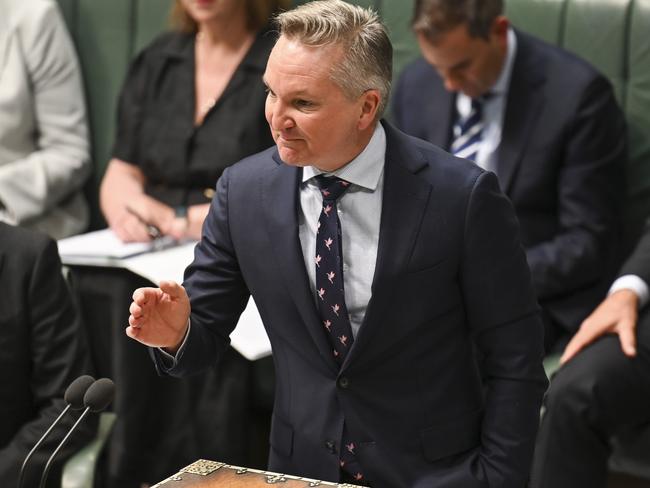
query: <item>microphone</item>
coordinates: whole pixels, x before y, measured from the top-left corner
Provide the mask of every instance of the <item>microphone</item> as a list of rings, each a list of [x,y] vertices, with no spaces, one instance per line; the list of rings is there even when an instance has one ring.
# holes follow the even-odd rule
[[[56,426],[70,409],[75,410],[81,410],[84,406],[84,397],[88,389],[95,381],[94,377],[87,375],[83,375],[74,380],[68,387],[64,394],[64,400],[67,405],[61,413],[37,442],[28,454],[23,462],[19,473],[18,484],[18,488],[22,487],[25,469],[29,460],[35,452],[42,444]]]
[[[115,386],[113,381],[107,378],[101,378],[93,382],[83,396],[83,403],[86,407],[78,419],[51,455],[46,464],[40,481],[39,488],[44,488],[51,465],[55,457],[63,447],[73,432],[88,413],[89,412],[97,413],[103,410],[112,402],[115,391]]]

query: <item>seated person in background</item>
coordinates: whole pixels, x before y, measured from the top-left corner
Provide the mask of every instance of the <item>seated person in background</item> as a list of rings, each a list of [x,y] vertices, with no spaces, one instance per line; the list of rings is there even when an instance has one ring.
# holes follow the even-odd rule
[[[645,232],[633,253],[623,266],[607,297],[583,323],[567,347],[561,359],[563,365],[554,377],[545,401],[546,409],[541,425],[536,449],[532,485],[536,488],[573,488],[578,487],[605,488],[607,480],[607,461],[611,452],[610,439],[623,429],[650,423],[650,313],[647,307],[650,278],[650,221],[647,221]]]
[[[123,241],[145,241],[149,239],[145,222],[174,237],[198,239],[218,177],[227,166],[248,155],[269,147],[273,142],[265,123],[263,112],[265,93],[261,79],[275,36],[263,28],[280,1],[244,2],[237,0],[198,2],[191,0],[177,0],[172,16],[180,30],[162,35],[140,53],[132,64],[120,97],[116,140],[113,153],[101,186],[100,197],[101,208],[110,227]]]
[[[582,321],[603,297],[619,265],[618,239],[626,149],[624,117],[617,104],[609,82],[591,66],[577,57],[512,28],[504,15],[502,0],[417,0],[412,23],[423,57],[406,68],[399,79],[393,100],[393,112],[396,124],[407,133],[434,143],[497,174],[501,188],[512,201],[518,218],[535,289],[543,311],[546,350],[563,347]]]
[[[268,87],[266,115],[277,145],[228,168],[220,179],[193,261],[185,273],[185,288],[173,282],[134,291],[127,335],[146,344],[168,349],[152,349],[158,370],[172,376],[185,376],[210,366],[222,355],[250,293],[255,298],[272,344],[277,372],[269,464],[271,470],[319,479],[368,484],[376,488],[419,487],[522,487],[527,480],[546,378],[542,366],[542,328],[512,206],[500,191],[494,175],[379,121],[389,95],[392,72],[392,48],[386,29],[372,11],[335,0],[306,3],[277,17],[281,35],[272,52],[263,78]],[[477,349],[485,355],[482,381],[475,354]]]
[[[150,239],[144,221],[177,238],[198,238],[217,180],[224,169],[238,160],[273,145],[264,116],[265,90],[261,77],[276,36],[265,28],[269,18],[277,9],[289,3],[285,0],[215,0],[211,1],[179,0],[173,4],[172,18],[177,28],[158,37],[135,58],[125,81],[119,102],[115,146],[100,191],[101,208],[110,226],[123,241],[145,241]],[[106,323],[105,317],[111,317],[112,357],[120,357],[110,365],[119,391],[114,406],[118,414],[107,456],[107,487],[129,488],[158,481],[200,456],[238,464],[259,465],[249,454],[249,373],[253,365],[231,348],[218,374],[211,370],[189,382],[174,382],[158,378],[145,350],[128,343],[122,328],[130,295],[113,294],[108,285],[91,283],[91,293],[114,306],[93,323]],[[126,281],[133,278],[107,276],[120,282],[114,289],[134,289]],[[265,412],[264,424],[270,423],[270,412]],[[217,432],[207,429],[206,425],[216,425]],[[156,405],[159,398],[165,398],[163,406]],[[266,359],[268,369],[272,370],[272,360]],[[261,451],[269,449],[263,443]]]
[[[1,0],[0,5],[0,124],[0,220],[14,224],[39,229],[57,239],[83,232],[88,224],[88,207],[80,189],[90,172],[88,135],[82,83],[75,51],[56,3],[52,0]]]
[[[77,376],[89,373],[88,358],[77,316],[67,285],[62,275],[56,244],[46,236],[32,231],[0,223],[0,334],[0,487],[15,487],[21,465],[30,450],[64,408],[63,394],[66,388]],[[25,487],[36,487],[46,461],[79,415],[68,415],[31,459],[26,468]],[[59,467],[76,450],[87,442],[92,434],[94,425],[92,419],[86,419],[70,438],[69,442],[57,457]],[[56,487],[56,474],[54,469],[48,479]]]

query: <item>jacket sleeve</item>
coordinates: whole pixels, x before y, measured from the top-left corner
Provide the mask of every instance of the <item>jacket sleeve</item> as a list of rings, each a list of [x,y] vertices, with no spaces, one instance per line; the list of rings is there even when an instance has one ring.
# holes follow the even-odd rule
[[[510,202],[500,191],[495,176],[491,173],[482,173],[477,179],[467,206],[461,273],[461,282],[467,315],[479,356],[486,394],[481,439],[480,462],[489,486],[512,487],[524,487],[528,478],[541,402],[547,383],[542,365],[543,353],[543,331],[524,253],[519,240],[517,221]]]
[[[610,84],[603,77],[596,77],[586,86],[572,122],[568,128],[563,152],[559,157],[564,158],[557,175],[558,187],[557,215],[558,229],[554,238],[527,248],[527,255],[537,296],[542,300],[569,293],[589,285],[600,279],[607,268],[613,271],[618,253],[618,244],[624,188],[624,176],[627,153],[626,132],[624,118],[617,104]]]
[[[646,282],[646,284],[650,285],[650,219],[648,219],[645,224],[645,228],[643,233],[633,252],[626,261],[619,272],[619,276],[630,274],[638,276]]]
[[[20,50],[30,82],[32,99],[30,105],[21,107],[22,111],[33,111],[35,123],[34,143],[34,151],[24,158],[20,158],[0,166],[0,200],[13,218],[19,224],[43,215],[80,189],[90,172],[89,147],[85,105],[81,77],[74,48],[55,2],[45,1],[32,4],[18,13],[19,17],[14,32],[10,33],[21,46]]]
[[[230,342],[229,335],[234,329],[248,301],[250,294],[241,274],[231,239],[229,224],[228,188],[230,183],[231,168],[227,168],[217,183],[217,189],[203,227],[201,240],[195,249],[194,260],[185,273],[184,285],[190,298],[191,308],[191,326],[183,348],[177,355],[175,365],[171,368],[164,364],[158,354],[152,354],[159,373],[175,376],[183,376],[201,371],[213,365],[218,359]]]

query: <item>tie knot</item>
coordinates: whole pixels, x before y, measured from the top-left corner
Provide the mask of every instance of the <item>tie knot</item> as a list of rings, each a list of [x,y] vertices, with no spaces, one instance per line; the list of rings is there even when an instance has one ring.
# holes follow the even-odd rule
[[[471,111],[480,113],[482,109],[484,101],[485,100],[481,97],[477,98],[473,98],[471,101]]]
[[[323,175],[319,175],[315,177],[316,182],[319,187],[324,200],[335,201],[350,187],[350,183],[338,177],[327,177]]]

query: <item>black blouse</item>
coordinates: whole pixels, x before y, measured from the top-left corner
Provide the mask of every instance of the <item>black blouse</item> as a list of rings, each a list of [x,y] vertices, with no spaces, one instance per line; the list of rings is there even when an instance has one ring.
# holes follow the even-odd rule
[[[138,166],[146,176],[145,193],[171,206],[200,204],[210,202],[218,178],[226,167],[249,155],[273,146],[273,140],[264,116],[265,90],[262,79],[270,51],[274,45],[275,35],[265,30],[258,35],[215,105],[208,111],[201,125],[195,127],[195,35],[174,32],[161,35],[139,54],[132,63],[119,99],[116,141],[113,148],[113,157]]]

